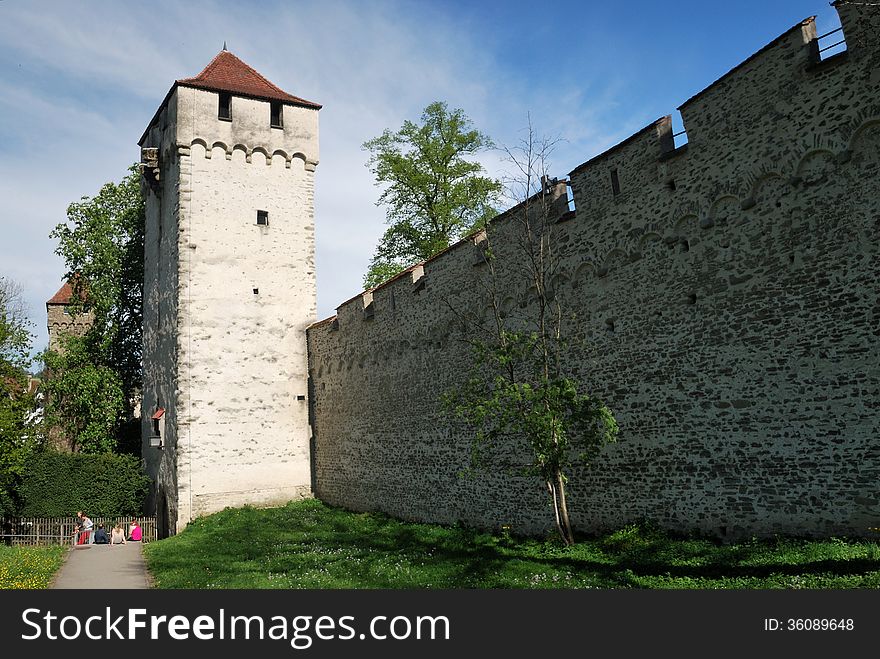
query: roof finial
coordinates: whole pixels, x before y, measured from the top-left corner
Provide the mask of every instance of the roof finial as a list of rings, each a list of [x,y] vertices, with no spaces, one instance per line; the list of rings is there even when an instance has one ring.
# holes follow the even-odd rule
[[[222,50],[225,51],[227,51],[227,44],[225,40],[224,41]]]

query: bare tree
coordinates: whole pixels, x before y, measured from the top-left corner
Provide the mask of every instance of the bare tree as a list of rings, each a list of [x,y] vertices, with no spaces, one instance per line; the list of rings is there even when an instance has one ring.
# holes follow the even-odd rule
[[[27,308],[21,286],[8,278],[0,276],[0,359],[20,369],[26,368],[30,362],[29,354],[31,336],[29,330],[29,322],[27,316]]]
[[[36,399],[29,386],[29,380],[26,369],[30,364],[31,335],[29,330],[30,324],[27,318],[27,307],[21,287],[12,280],[0,276],[0,514],[14,513],[16,484],[33,449],[39,443],[38,430],[35,426]]]
[[[562,302],[553,287],[559,268],[556,222],[560,214],[560,205],[568,205],[564,185],[549,179],[547,165],[556,141],[536,137],[530,121],[525,137],[517,147],[504,149],[513,172],[506,182],[508,193],[519,203],[505,215],[512,227],[503,227],[501,222],[488,223],[481,244],[488,269],[484,289],[490,312],[485,320],[466,319],[475,330],[470,342],[474,356],[473,369],[466,382],[445,395],[446,406],[475,430],[472,455],[476,466],[487,467],[487,449],[512,451],[517,439],[525,441],[529,460],[522,470],[539,478],[546,485],[559,535],[567,546],[575,543],[566,498],[566,485],[571,465],[588,463],[606,443],[615,441],[618,428],[612,413],[602,401],[583,392],[583,386],[565,372]],[[529,301],[518,316],[501,307],[505,291],[525,285],[529,289]],[[500,230],[505,232],[504,240],[513,244],[501,245]]]

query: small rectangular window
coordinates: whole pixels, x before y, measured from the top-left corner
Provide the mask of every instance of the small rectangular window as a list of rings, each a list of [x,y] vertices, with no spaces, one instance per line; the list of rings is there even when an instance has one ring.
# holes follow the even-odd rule
[[[218,118],[221,120],[231,121],[231,94],[227,93],[219,93],[219,101]]]
[[[256,220],[257,225],[268,226],[269,222],[269,218],[268,211],[262,210],[257,210],[257,222]]]
[[[611,170],[611,177],[612,191],[614,196],[620,194],[620,187],[618,175],[618,170],[615,168]]]
[[[273,128],[283,128],[283,105],[279,102],[271,102],[271,113],[270,126]]]
[[[160,420],[157,418],[152,418],[152,434],[155,438],[160,436]]]

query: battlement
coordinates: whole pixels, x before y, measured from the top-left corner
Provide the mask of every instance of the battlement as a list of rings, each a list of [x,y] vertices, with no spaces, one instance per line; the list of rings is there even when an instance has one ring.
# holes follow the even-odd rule
[[[817,66],[815,16],[798,23],[679,106],[689,140],[685,148],[674,148],[671,115],[663,116],[612,147],[582,163],[568,174],[582,240],[594,248],[590,263],[594,271],[604,274],[616,263],[626,262],[642,253],[647,233],[670,244],[686,239],[685,233],[699,227],[706,229],[723,220],[724,213],[751,208],[756,204],[763,186],[775,179],[784,179],[794,186],[808,184],[822,174],[812,171],[835,167],[849,158],[860,129],[871,125],[878,108],[867,106],[835,131],[824,131],[821,137],[804,137],[805,128],[823,117],[796,114],[793,110],[815,93],[821,93],[827,74],[840,80],[845,74]],[[869,20],[852,5],[837,5],[845,35],[864,53],[875,33],[868,25],[880,26],[879,19]],[[440,259],[458,258],[469,261],[475,237],[468,236],[423,264],[429,280]],[[363,320],[363,292],[346,301],[337,308],[337,327],[350,319]],[[667,221],[636,227],[631,216],[646,204],[667,217]],[[383,311],[386,287],[405,288],[398,283],[399,276],[379,286],[373,312]],[[757,157],[730,158],[731,153],[750,149]],[[851,91],[870,100],[867,84]],[[706,170],[712,171],[713,189],[706,190]],[[497,222],[519,211],[513,207],[493,220]],[[697,202],[692,193],[705,190],[709,193]]]
[[[281,503],[309,492],[308,360],[304,328],[315,320],[316,296],[314,252],[314,174],[318,161],[318,105],[286,93],[224,49],[198,76],[176,81],[141,139],[146,205],[144,283],[144,392],[142,432],[145,466],[156,482],[154,505],[170,531],[181,530],[193,517],[231,505]],[[162,408],[162,422],[151,427],[150,416]]]
[[[283,126],[271,126],[271,101],[242,97],[231,100],[236,116],[228,121],[217,117],[220,92],[188,87],[174,86],[139,142],[141,146],[155,151],[156,169],[176,158],[190,156],[194,147],[202,147],[201,155],[208,159],[219,155],[230,161],[240,156],[244,162],[271,165],[275,162],[289,169],[297,159],[307,171],[314,172],[318,164],[318,111],[314,108],[291,105],[283,107]],[[178,117],[190,117],[189,121],[178,121]]]
[[[797,24],[710,85],[679,106],[688,140],[687,147],[676,150],[673,138],[671,115],[662,117],[621,142],[577,167],[570,173],[576,207],[586,215],[602,214],[610,203],[619,205],[646,186],[655,185],[660,177],[667,176],[662,182],[669,186],[674,179],[667,173],[670,167],[661,165],[665,160],[679,156],[686,157],[689,150],[711,148],[713,139],[723,145],[738,138],[743,129],[753,130],[756,117],[767,112],[768,95],[774,97],[783,94],[793,81],[804,75],[814,55],[809,46],[816,36],[813,16]]]
[[[433,286],[435,277],[445,277],[444,273],[451,267],[466,277],[474,268],[486,264],[484,255],[486,230],[481,230],[463,238],[431,258],[407,269],[374,288],[362,292],[338,305],[336,316],[316,322],[310,329],[331,323],[336,331],[342,324],[360,320],[374,320],[377,312],[384,314],[397,311],[397,306],[403,296],[412,295],[418,296],[423,294],[429,286]],[[549,210],[554,222],[569,218],[569,214],[565,181],[555,181],[548,191],[537,193],[493,218],[490,222],[490,227],[494,235],[502,236],[510,232],[503,225],[520,214],[529,206],[537,204],[543,195],[549,200]]]
[[[569,173],[576,210],[568,213],[564,181],[554,189],[554,239],[561,267],[551,286],[561,305],[570,346],[564,368],[609,403],[621,427],[620,443],[605,450],[593,468],[573,473],[571,504],[576,526],[594,531],[650,517],[668,528],[732,536],[771,533],[863,533],[880,512],[876,490],[876,391],[880,390],[876,327],[878,256],[875,225],[880,195],[879,13],[837,2],[847,46],[845,53],[822,59],[812,18],[802,21],[680,106],[688,137],[687,148],[674,149],[670,117],[661,118]],[[487,275],[478,235],[468,237],[432,259],[341,304],[336,315],[308,328],[316,493],[330,503],[360,510],[380,510],[409,519],[490,526],[501,518],[523,532],[541,532],[549,526],[540,485],[496,472],[468,482],[455,475],[468,461],[470,436],[450,423],[438,402],[442,393],[461,382],[472,363],[461,318],[487,317]],[[519,272],[515,217],[520,206],[491,223],[502,314],[527,316],[536,299]]]

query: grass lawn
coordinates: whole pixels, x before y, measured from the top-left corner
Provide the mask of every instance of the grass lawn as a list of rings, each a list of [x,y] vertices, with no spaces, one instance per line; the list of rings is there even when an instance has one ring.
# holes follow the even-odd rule
[[[12,547],[0,545],[0,589],[40,589],[47,588],[51,582],[54,575],[63,562],[64,553],[69,548],[60,546],[32,546]]]
[[[724,545],[706,539],[676,539],[653,529],[630,527],[602,537],[584,539],[572,548],[564,548],[554,540],[522,540],[455,527],[405,523],[377,514],[354,514],[309,499],[273,509],[232,508],[192,522],[182,534],[143,547],[157,588],[717,588],[880,588],[880,542],[836,539],[815,541],[783,539]]]

